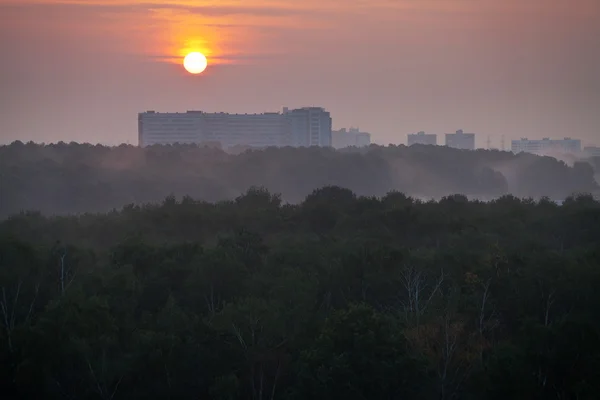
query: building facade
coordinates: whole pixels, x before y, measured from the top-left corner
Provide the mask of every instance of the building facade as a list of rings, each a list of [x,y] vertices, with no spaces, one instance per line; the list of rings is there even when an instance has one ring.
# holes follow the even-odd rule
[[[188,111],[184,113],[160,113],[153,111],[147,111],[138,115],[138,144],[142,147],[158,144],[219,143],[223,149],[242,146],[256,147],[254,148],[293,146],[331,146],[331,118],[329,113],[322,108],[311,107],[292,110],[284,109],[284,113],[240,114],[218,113],[207,113],[200,111]]]
[[[583,151],[585,156],[588,157],[600,157],[600,147],[594,146],[587,146],[589,147],[584,147]]]
[[[470,150],[475,150],[475,133],[466,133],[462,130],[458,130],[454,133],[449,133],[445,134],[445,141],[446,146],[457,149]]]
[[[308,147],[312,146],[327,147],[331,147],[332,143],[332,121],[329,113],[324,108],[318,107],[306,107],[290,110],[284,106],[282,116],[288,122],[291,130],[291,146],[296,147]]]
[[[422,131],[415,134],[407,134],[407,145],[410,146],[417,144],[428,145],[437,145],[437,134],[427,134]]]
[[[157,144],[169,144],[176,143],[185,144],[198,143],[203,140],[201,135],[202,131],[201,124],[202,124],[201,113],[190,111],[186,113],[158,113],[154,111],[150,111],[138,114],[138,145],[141,147]]]
[[[526,138],[523,138],[519,140],[511,140],[511,151],[514,153],[526,152],[540,155],[553,154],[579,154],[581,151],[581,141],[577,139],[566,138],[558,140],[553,140],[549,138],[544,138],[540,140],[530,140]]]
[[[357,128],[350,128],[347,130],[344,128],[336,131],[332,131],[332,146],[337,149],[340,149],[348,147],[365,147],[371,145],[371,134],[366,132],[362,132]]]
[[[246,146],[260,148],[273,146],[278,147],[287,146],[291,144],[290,136],[291,134],[288,122],[282,118],[280,113],[248,114],[206,113],[202,115],[201,132],[202,141],[199,143],[208,142],[218,142],[225,149],[237,146]]]

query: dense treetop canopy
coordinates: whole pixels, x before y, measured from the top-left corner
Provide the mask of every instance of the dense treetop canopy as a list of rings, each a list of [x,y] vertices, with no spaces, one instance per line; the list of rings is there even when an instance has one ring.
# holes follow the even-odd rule
[[[170,196],[155,204],[126,206],[106,213],[51,217],[35,212],[18,213],[0,222],[0,387],[9,397],[25,399],[403,399],[592,399],[600,390],[600,203],[588,195],[567,197],[561,207],[549,199],[525,200],[507,195],[490,202],[470,201],[463,195],[449,195],[437,201],[420,201],[395,191],[379,197],[364,196],[335,185],[313,190],[298,204],[284,204],[280,195],[256,186],[231,200],[214,203]],[[374,148],[372,156],[348,155],[364,161],[379,152],[408,150]],[[343,160],[345,156],[325,151],[319,157]],[[249,153],[232,159],[232,164],[257,154]],[[211,156],[229,158],[225,154],[207,153]],[[135,155],[138,149],[122,148]]]

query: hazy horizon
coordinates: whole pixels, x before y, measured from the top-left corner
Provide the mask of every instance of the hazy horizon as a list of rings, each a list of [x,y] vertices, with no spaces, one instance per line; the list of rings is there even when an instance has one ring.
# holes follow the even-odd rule
[[[0,5],[1,98],[0,144],[15,140],[44,142],[71,141],[111,144],[137,143],[137,113],[148,110],[165,111],[205,110],[237,113],[279,111],[281,107],[322,106],[331,112],[334,129],[353,126],[371,133],[374,144],[405,143],[406,134],[423,131],[440,135],[460,129],[477,134],[477,146],[484,147],[489,134],[493,146],[498,148],[503,134],[507,145],[515,138],[574,137],[587,145],[600,144],[600,29],[600,3],[596,0],[555,1],[429,0],[380,0],[344,2],[337,0],[295,2],[282,0],[214,1],[96,0],[4,0]],[[210,67],[198,77],[187,74],[181,66],[181,55],[194,48],[207,54]]]

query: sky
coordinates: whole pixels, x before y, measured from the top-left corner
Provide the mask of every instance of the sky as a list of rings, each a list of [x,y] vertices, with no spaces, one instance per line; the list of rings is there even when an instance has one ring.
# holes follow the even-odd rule
[[[579,137],[584,143],[600,145],[600,0],[124,0],[0,0],[0,144],[17,140],[42,142],[73,141],[108,144],[137,143],[137,113],[147,110],[249,113],[279,110],[283,107],[322,106],[331,112],[334,128],[357,127],[372,134],[373,143],[405,143],[407,134],[422,131],[440,134],[461,130],[477,133],[477,146],[484,147],[489,136],[493,147],[499,147],[503,135],[508,148],[510,139]],[[182,68],[182,56],[193,50],[204,52],[210,65],[202,75],[191,75]]]

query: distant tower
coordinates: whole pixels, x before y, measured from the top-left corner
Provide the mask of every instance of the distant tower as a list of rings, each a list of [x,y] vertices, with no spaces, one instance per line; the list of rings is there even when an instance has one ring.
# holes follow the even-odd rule
[[[487,137],[486,143],[486,147],[488,150],[491,149],[491,139],[489,135]]]
[[[501,150],[504,151],[505,151],[505,137],[503,134],[501,137]]]

